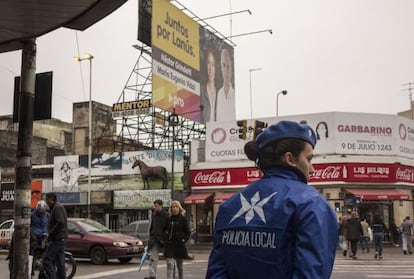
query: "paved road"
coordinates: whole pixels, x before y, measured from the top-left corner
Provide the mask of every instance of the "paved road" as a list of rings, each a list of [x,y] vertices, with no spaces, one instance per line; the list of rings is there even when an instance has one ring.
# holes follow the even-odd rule
[[[357,260],[353,260],[347,257],[343,257],[340,251],[338,251],[333,272],[331,279],[414,279],[414,255],[403,255],[400,248],[393,247],[387,247],[384,252],[384,258],[381,260],[375,260],[372,250],[370,254],[360,254]],[[105,265],[100,266],[92,265],[88,260],[78,260],[78,270],[75,278],[82,279],[95,279],[93,278],[107,279],[111,278],[116,279],[142,279],[148,275],[148,264],[145,265],[139,273],[138,270],[138,263],[139,259],[134,259],[130,264],[120,264],[117,260],[111,261]],[[199,279],[205,277],[208,256],[208,252],[203,251],[201,252],[194,252],[195,259],[191,260],[185,261],[184,270],[186,279]],[[7,267],[7,263],[4,259],[5,255],[0,255],[0,279],[8,279]],[[165,261],[160,261],[158,279],[165,279],[166,269]]]

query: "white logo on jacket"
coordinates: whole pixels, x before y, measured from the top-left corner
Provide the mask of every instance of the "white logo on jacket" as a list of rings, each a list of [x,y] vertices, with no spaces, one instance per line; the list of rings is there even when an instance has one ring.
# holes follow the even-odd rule
[[[251,221],[254,217],[256,213],[265,224],[266,222],[265,216],[264,214],[263,207],[273,196],[277,194],[277,192],[275,192],[271,194],[265,198],[261,200],[260,201],[260,196],[259,192],[256,192],[250,200],[250,202],[242,195],[244,194],[240,194],[241,205],[242,205],[240,209],[238,211],[232,218],[229,223],[233,222],[236,219],[244,214],[245,214],[245,220],[247,225]]]

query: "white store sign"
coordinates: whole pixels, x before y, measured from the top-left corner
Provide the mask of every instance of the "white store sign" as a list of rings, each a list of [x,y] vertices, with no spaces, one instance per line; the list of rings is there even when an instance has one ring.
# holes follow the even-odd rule
[[[257,120],[268,122],[270,125],[282,120],[291,120],[299,122],[305,122],[313,128],[317,134],[318,142],[314,151],[316,155],[327,154],[377,155],[392,156],[392,155],[412,159],[414,159],[414,121],[401,117],[393,115],[337,112],[289,116],[277,118],[266,118]],[[238,134],[237,122],[218,122],[216,123],[208,123],[207,127],[206,142],[206,157],[207,161],[223,161],[247,159],[244,153],[244,144],[248,141],[252,139],[252,131],[248,135],[246,141],[239,139]],[[248,120],[248,126],[254,127],[254,120]]]

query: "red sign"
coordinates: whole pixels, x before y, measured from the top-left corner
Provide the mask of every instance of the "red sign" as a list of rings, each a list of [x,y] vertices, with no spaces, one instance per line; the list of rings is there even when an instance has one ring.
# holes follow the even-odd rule
[[[310,176],[309,183],[340,182],[376,182],[393,183],[397,182],[414,183],[414,167],[397,164],[379,163],[332,163],[328,164],[313,164],[315,172]],[[247,185],[261,178],[263,174],[260,169],[249,167],[251,168],[215,169],[192,170],[190,175],[191,177],[191,187],[208,187],[242,185]]]
[[[246,185],[261,178],[263,174],[262,174],[261,170],[251,167],[249,168],[244,168],[222,169],[215,169],[193,170],[190,172],[191,186],[194,187],[217,186],[245,185]]]

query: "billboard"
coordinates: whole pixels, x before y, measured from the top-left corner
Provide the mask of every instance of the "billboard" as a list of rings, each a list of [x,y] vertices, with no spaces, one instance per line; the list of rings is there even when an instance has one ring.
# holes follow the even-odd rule
[[[315,155],[330,154],[369,155],[397,156],[410,159],[414,159],[414,121],[404,118],[392,115],[360,113],[330,112],[323,113],[286,116],[279,118],[271,118],[259,119],[270,124],[276,123],[281,120],[291,120],[299,122],[305,122],[312,127],[315,131],[318,141],[314,151]],[[244,144],[253,138],[253,130],[254,121],[252,120],[247,122],[248,127],[247,139],[243,140],[239,139],[239,128],[236,122],[221,122],[211,123],[207,126],[206,139],[206,161],[222,161],[247,159],[244,153]]]
[[[131,190],[142,189],[147,189],[149,190],[170,188],[173,178],[175,190],[183,190],[183,184],[181,179],[184,171],[184,155],[183,150],[179,149],[174,151],[174,172],[172,176],[172,155],[171,150],[154,150],[93,154],[91,160],[91,191]],[[87,192],[89,179],[88,170],[88,155],[71,155],[69,156],[58,156],[54,157],[53,183],[53,191],[58,192]],[[142,165],[133,168],[136,161],[140,161]]]
[[[229,120],[235,119],[234,65],[234,52],[232,47],[200,25],[167,0],[154,0],[152,8],[152,81],[153,105],[160,108],[171,112],[175,109],[176,113],[195,121],[205,123],[210,121]]]

